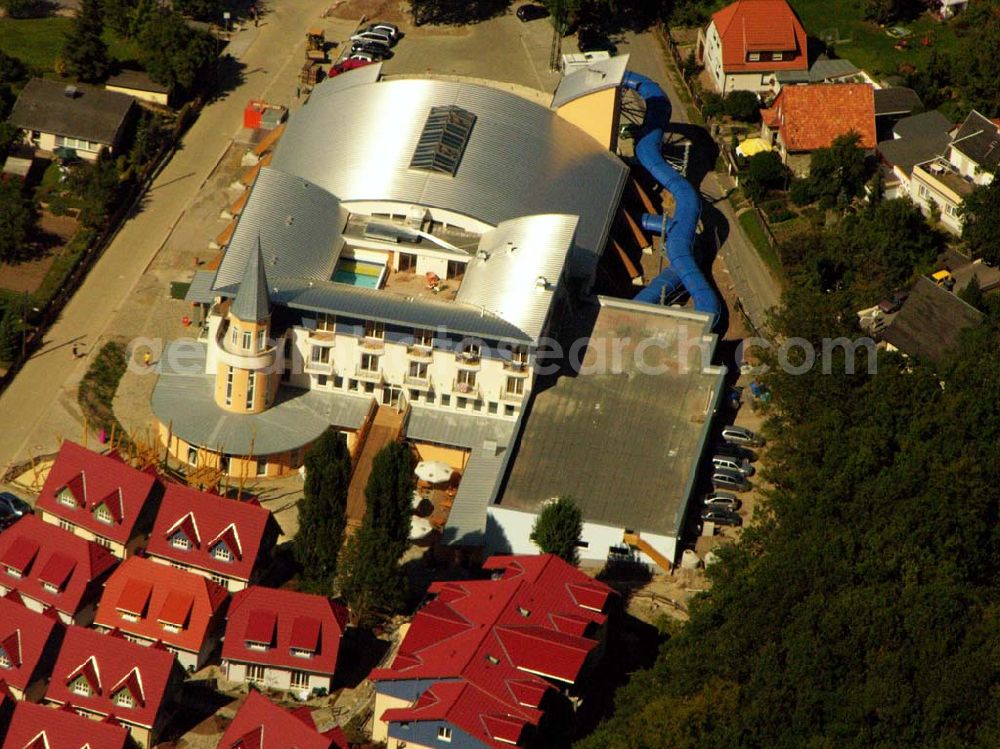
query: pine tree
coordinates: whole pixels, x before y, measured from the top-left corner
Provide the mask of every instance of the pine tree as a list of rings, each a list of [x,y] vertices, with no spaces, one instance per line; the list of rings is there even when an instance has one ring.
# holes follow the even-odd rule
[[[571,497],[561,497],[546,506],[536,520],[529,538],[545,553],[551,553],[574,565],[579,563],[578,545],[582,531],[582,513]]]
[[[346,521],[347,495],[351,471],[351,460],[344,435],[334,430],[328,430],[311,447],[305,458],[306,473],[303,499],[298,504],[299,529],[293,545],[295,558],[302,569],[302,577],[307,587],[322,592],[330,591],[337,569],[337,560],[341,549]]]
[[[408,546],[412,513],[412,497],[415,485],[409,448],[405,443],[391,443],[376,455],[366,490],[366,513],[360,529],[348,543],[341,563],[340,590],[349,605],[353,619],[358,626],[368,626],[380,615],[394,612],[402,606],[406,599],[407,583],[398,562]]]
[[[63,56],[68,73],[80,81],[90,83],[98,83],[104,80],[109,72],[109,64],[108,49],[102,37],[104,27],[100,0],[82,0],[71,29],[67,34],[63,52]]]

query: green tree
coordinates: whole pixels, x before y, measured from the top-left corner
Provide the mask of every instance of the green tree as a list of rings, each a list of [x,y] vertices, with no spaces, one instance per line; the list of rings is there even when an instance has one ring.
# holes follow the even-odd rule
[[[565,496],[545,505],[535,522],[530,535],[530,540],[538,546],[543,553],[552,553],[572,564],[578,564],[579,560],[578,546],[583,528],[582,514],[572,497]]]
[[[152,79],[161,84],[182,92],[189,92],[194,89],[200,74],[215,56],[215,42],[210,35],[190,27],[177,13],[161,8],[155,12],[139,31],[140,60]]]
[[[860,144],[860,137],[855,131],[835,138],[830,147],[818,149],[812,153],[809,180],[813,191],[818,195],[833,198],[843,194],[850,199],[863,193],[865,183],[869,175],[869,168],[865,153]]]
[[[8,17],[15,18],[26,18],[32,16],[35,12],[39,4],[36,0],[0,0],[0,10],[5,11]]]
[[[221,23],[223,10],[226,8],[225,3],[220,0],[174,0],[172,7],[179,13],[198,20]]]
[[[102,37],[104,28],[102,10],[99,0],[82,0],[74,18],[73,24],[66,37],[62,54],[68,74],[83,82],[92,83],[99,83],[107,77],[110,67],[107,47]]]
[[[415,486],[410,449],[405,443],[396,442],[388,445],[376,455],[366,489],[366,512],[360,528],[348,541],[341,559],[338,582],[341,593],[347,602],[354,622],[361,627],[368,627],[381,616],[396,612],[406,600],[407,581],[399,564],[400,559],[408,547],[412,515],[412,497]]]
[[[760,110],[761,104],[757,95],[750,91],[740,90],[729,93],[724,100],[724,110],[726,115],[738,121],[752,123],[760,120]]]
[[[976,187],[965,199],[960,207],[960,214],[963,223],[962,237],[973,254],[993,264],[1000,262],[1000,180],[995,180],[988,185]]]
[[[741,186],[747,197],[756,202],[761,200],[766,194],[768,190],[779,186],[785,181],[788,172],[781,160],[780,154],[773,152],[761,152],[750,157],[745,175],[741,176]]]
[[[80,220],[86,226],[93,228],[102,226],[108,218],[108,213],[119,191],[120,185],[120,176],[113,159],[107,152],[103,152],[93,164],[80,163],[74,166],[67,177],[67,185],[80,201]]]
[[[967,285],[963,289],[958,292],[958,296],[969,305],[981,311],[986,312],[988,308],[985,301],[985,297],[977,275],[974,274]]]
[[[958,50],[954,57],[953,73],[960,89],[961,97],[968,107],[974,108],[990,118],[1000,115],[1000,11],[1000,4],[995,0],[985,0],[978,3],[971,3],[957,18],[955,27],[959,37]]]
[[[293,548],[296,561],[302,569],[302,577],[310,589],[326,593],[330,591],[336,574],[338,557],[342,546],[346,520],[347,493],[351,474],[351,459],[344,435],[331,428],[318,438],[309,449],[304,461],[306,472],[303,497],[298,504],[299,531],[295,537]]]
[[[20,320],[14,305],[8,305],[0,318],[0,361],[8,363],[13,361],[19,354],[21,345]]]
[[[32,253],[28,240],[35,223],[36,217],[33,203],[22,191],[20,182],[13,180],[0,180],[0,262],[15,263],[30,259]]]

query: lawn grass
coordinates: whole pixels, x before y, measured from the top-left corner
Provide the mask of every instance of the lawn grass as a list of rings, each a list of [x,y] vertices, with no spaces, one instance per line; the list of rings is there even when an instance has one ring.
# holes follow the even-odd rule
[[[784,278],[783,270],[777,252],[769,243],[755,211],[747,210],[738,217],[739,224],[754,245],[762,259],[771,271],[779,278]]]
[[[837,56],[847,59],[874,77],[882,77],[898,73],[900,63],[909,62],[921,69],[925,66],[934,47],[940,52],[953,52],[957,46],[957,39],[950,25],[938,22],[926,13],[914,21],[900,24],[912,30],[908,49],[899,51],[894,48],[897,40],[890,37],[876,24],[862,20],[856,4],[837,0],[789,0],[801,19],[809,36],[821,39],[825,33],[836,28],[840,38],[848,41],[833,45]],[[920,41],[929,33],[933,41],[932,47],[924,47]]]
[[[65,17],[50,17],[46,18],[19,19],[0,18],[0,50],[21,60],[30,67],[38,70],[48,77],[54,74],[53,64],[56,58],[61,55],[66,35],[72,24],[72,19]],[[122,38],[107,29],[103,35],[109,49],[109,56],[113,59],[121,61],[134,60],[138,58],[139,48],[133,41]]]

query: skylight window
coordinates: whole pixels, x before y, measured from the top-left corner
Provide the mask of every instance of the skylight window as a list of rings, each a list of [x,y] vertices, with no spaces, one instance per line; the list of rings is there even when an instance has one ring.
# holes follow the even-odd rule
[[[410,164],[411,168],[455,176],[476,118],[474,114],[453,105],[448,105],[431,108]]]

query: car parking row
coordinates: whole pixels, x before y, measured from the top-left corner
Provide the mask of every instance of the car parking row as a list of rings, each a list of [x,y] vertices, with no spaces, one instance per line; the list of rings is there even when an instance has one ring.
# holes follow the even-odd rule
[[[741,526],[742,519],[738,512],[742,503],[733,492],[745,492],[751,489],[750,477],[756,473],[752,464],[757,458],[752,448],[764,447],[765,441],[763,437],[747,428],[729,425],[721,430],[719,442],[714,448],[710,459],[711,481],[714,491],[705,496],[700,516],[702,521],[729,526]]]

